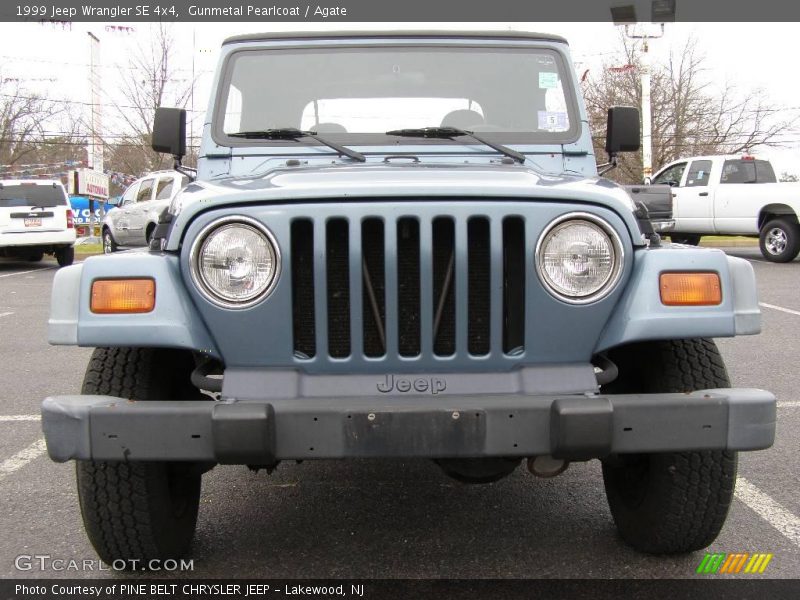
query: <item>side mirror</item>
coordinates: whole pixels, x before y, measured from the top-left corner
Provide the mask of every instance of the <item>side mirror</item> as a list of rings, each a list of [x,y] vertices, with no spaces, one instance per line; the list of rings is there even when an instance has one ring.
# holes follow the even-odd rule
[[[608,109],[607,130],[605,149],[611,157],[620,152],[629,152],[638,151],[640,147],[640,127],[639,110],[634,107],[617,106]]]
[[[155,113],[151,145],[154,151],[173,155],[179,159],[186,154],[186,109],[158,107]]]

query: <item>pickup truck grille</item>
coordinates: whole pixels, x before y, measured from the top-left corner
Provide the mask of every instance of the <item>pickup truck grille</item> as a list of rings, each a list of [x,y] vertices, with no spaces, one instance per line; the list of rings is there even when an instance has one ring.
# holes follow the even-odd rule
[[[308,359],[325,356],[330,359],[398,357],[405,359],[431,356],[444,357],[465,356],[478,358],[490,355],[518,355],[525,347],[525,261],[532,258],[526,248],[524,220],[517,214],[493,218],[477,215],[467,217],[445,216],[428,217],[402,216],[397,218],[367,217],[354,220],[343,217],[294,219],[291,226],[291,249],[293,344],[295,358]]]

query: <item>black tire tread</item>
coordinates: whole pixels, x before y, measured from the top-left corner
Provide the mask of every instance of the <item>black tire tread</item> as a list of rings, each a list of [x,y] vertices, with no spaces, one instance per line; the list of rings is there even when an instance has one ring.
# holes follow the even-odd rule
[[[737,453],[725,451],[688,451],[645,455],[650,478],[647,491],[640,504],[633,509],[627,505],[621,490],[625,484],[624,471],[610,462],[603,463],[603,472],[607,495],[613,518],[624,540],[640,551],[657,554],[689,552],[707,547],[718,535],[725,521],[732,501],[737,469]],[[609,386],[627,392],[683,392],[705,389],[729,387],[730,383],[723,359],[713,341],[706,339],[689,339],[641,343],[610,353],[622,372],[631,375]]]
[[[190,505],[187,513],[181,517],[176,535],[165,535],[164,524],[158,522],[159,509],[163,511],[165,479],[173,475],[170,464],[156,462],[76,461],[77,483],[83,521],[88,535],[100,558],[105,562],[178,558],[188,550],[197,517],[197,504]],[[198,393],[180,380],[179,374],[190,366],[191,355],[170,350],[143,348],[97,348],[92,355],[83,381],[82,392],[143,400],[167,399],[162,394],[188,393],[190,398]],[[186,477],[185,483],[190,495],[196,492],[199,497],[200,475]],[[176,369],[170,378],[167,369]],[[172,398],[188,397],[172,394]]]

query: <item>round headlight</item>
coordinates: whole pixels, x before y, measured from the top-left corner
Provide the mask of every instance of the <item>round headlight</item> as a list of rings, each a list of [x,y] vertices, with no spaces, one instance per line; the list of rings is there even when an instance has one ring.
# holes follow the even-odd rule
[[[278,278],[280,267],[280,258],[277,245],[271,233],[257,221],[241,217],[233,217],[212,223],[198,237],[192,249],[192,273],[201,291],[211,301],[230,308],[243,308],[254,304],[271,291]]]
[[[536,266],[541,279],[550,293],[562,300],[573,303],[586,303],[595,301],[609,293],[617,282],[621,273],[623,251],[619,238],[610,225],[593,215],[578,213],[564,216],[551,223],[539,239],[536,251]]]

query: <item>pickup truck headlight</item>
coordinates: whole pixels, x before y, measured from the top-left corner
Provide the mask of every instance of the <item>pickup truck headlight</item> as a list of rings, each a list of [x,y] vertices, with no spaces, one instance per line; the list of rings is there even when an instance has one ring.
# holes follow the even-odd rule
[[[251,306],[269,294],[277,281],[280,269],[280,255],[276,241],[269,230],[257,221],[244,217],[236,216],[217,220],[204,229],[194,243],[191,252],[191,265],[193,278],[205,297],[216,304],[228,308],[243,308]]]
[[[623,250],[619,237],[609,224],[596,216],[584,213],[572,213],[561,217],[552,222],[540,236],[535,253],[537,271],[547,290],[558,299],[571,303],[584,304],[598,300],[610,293],[619,279],[622,269]]]

